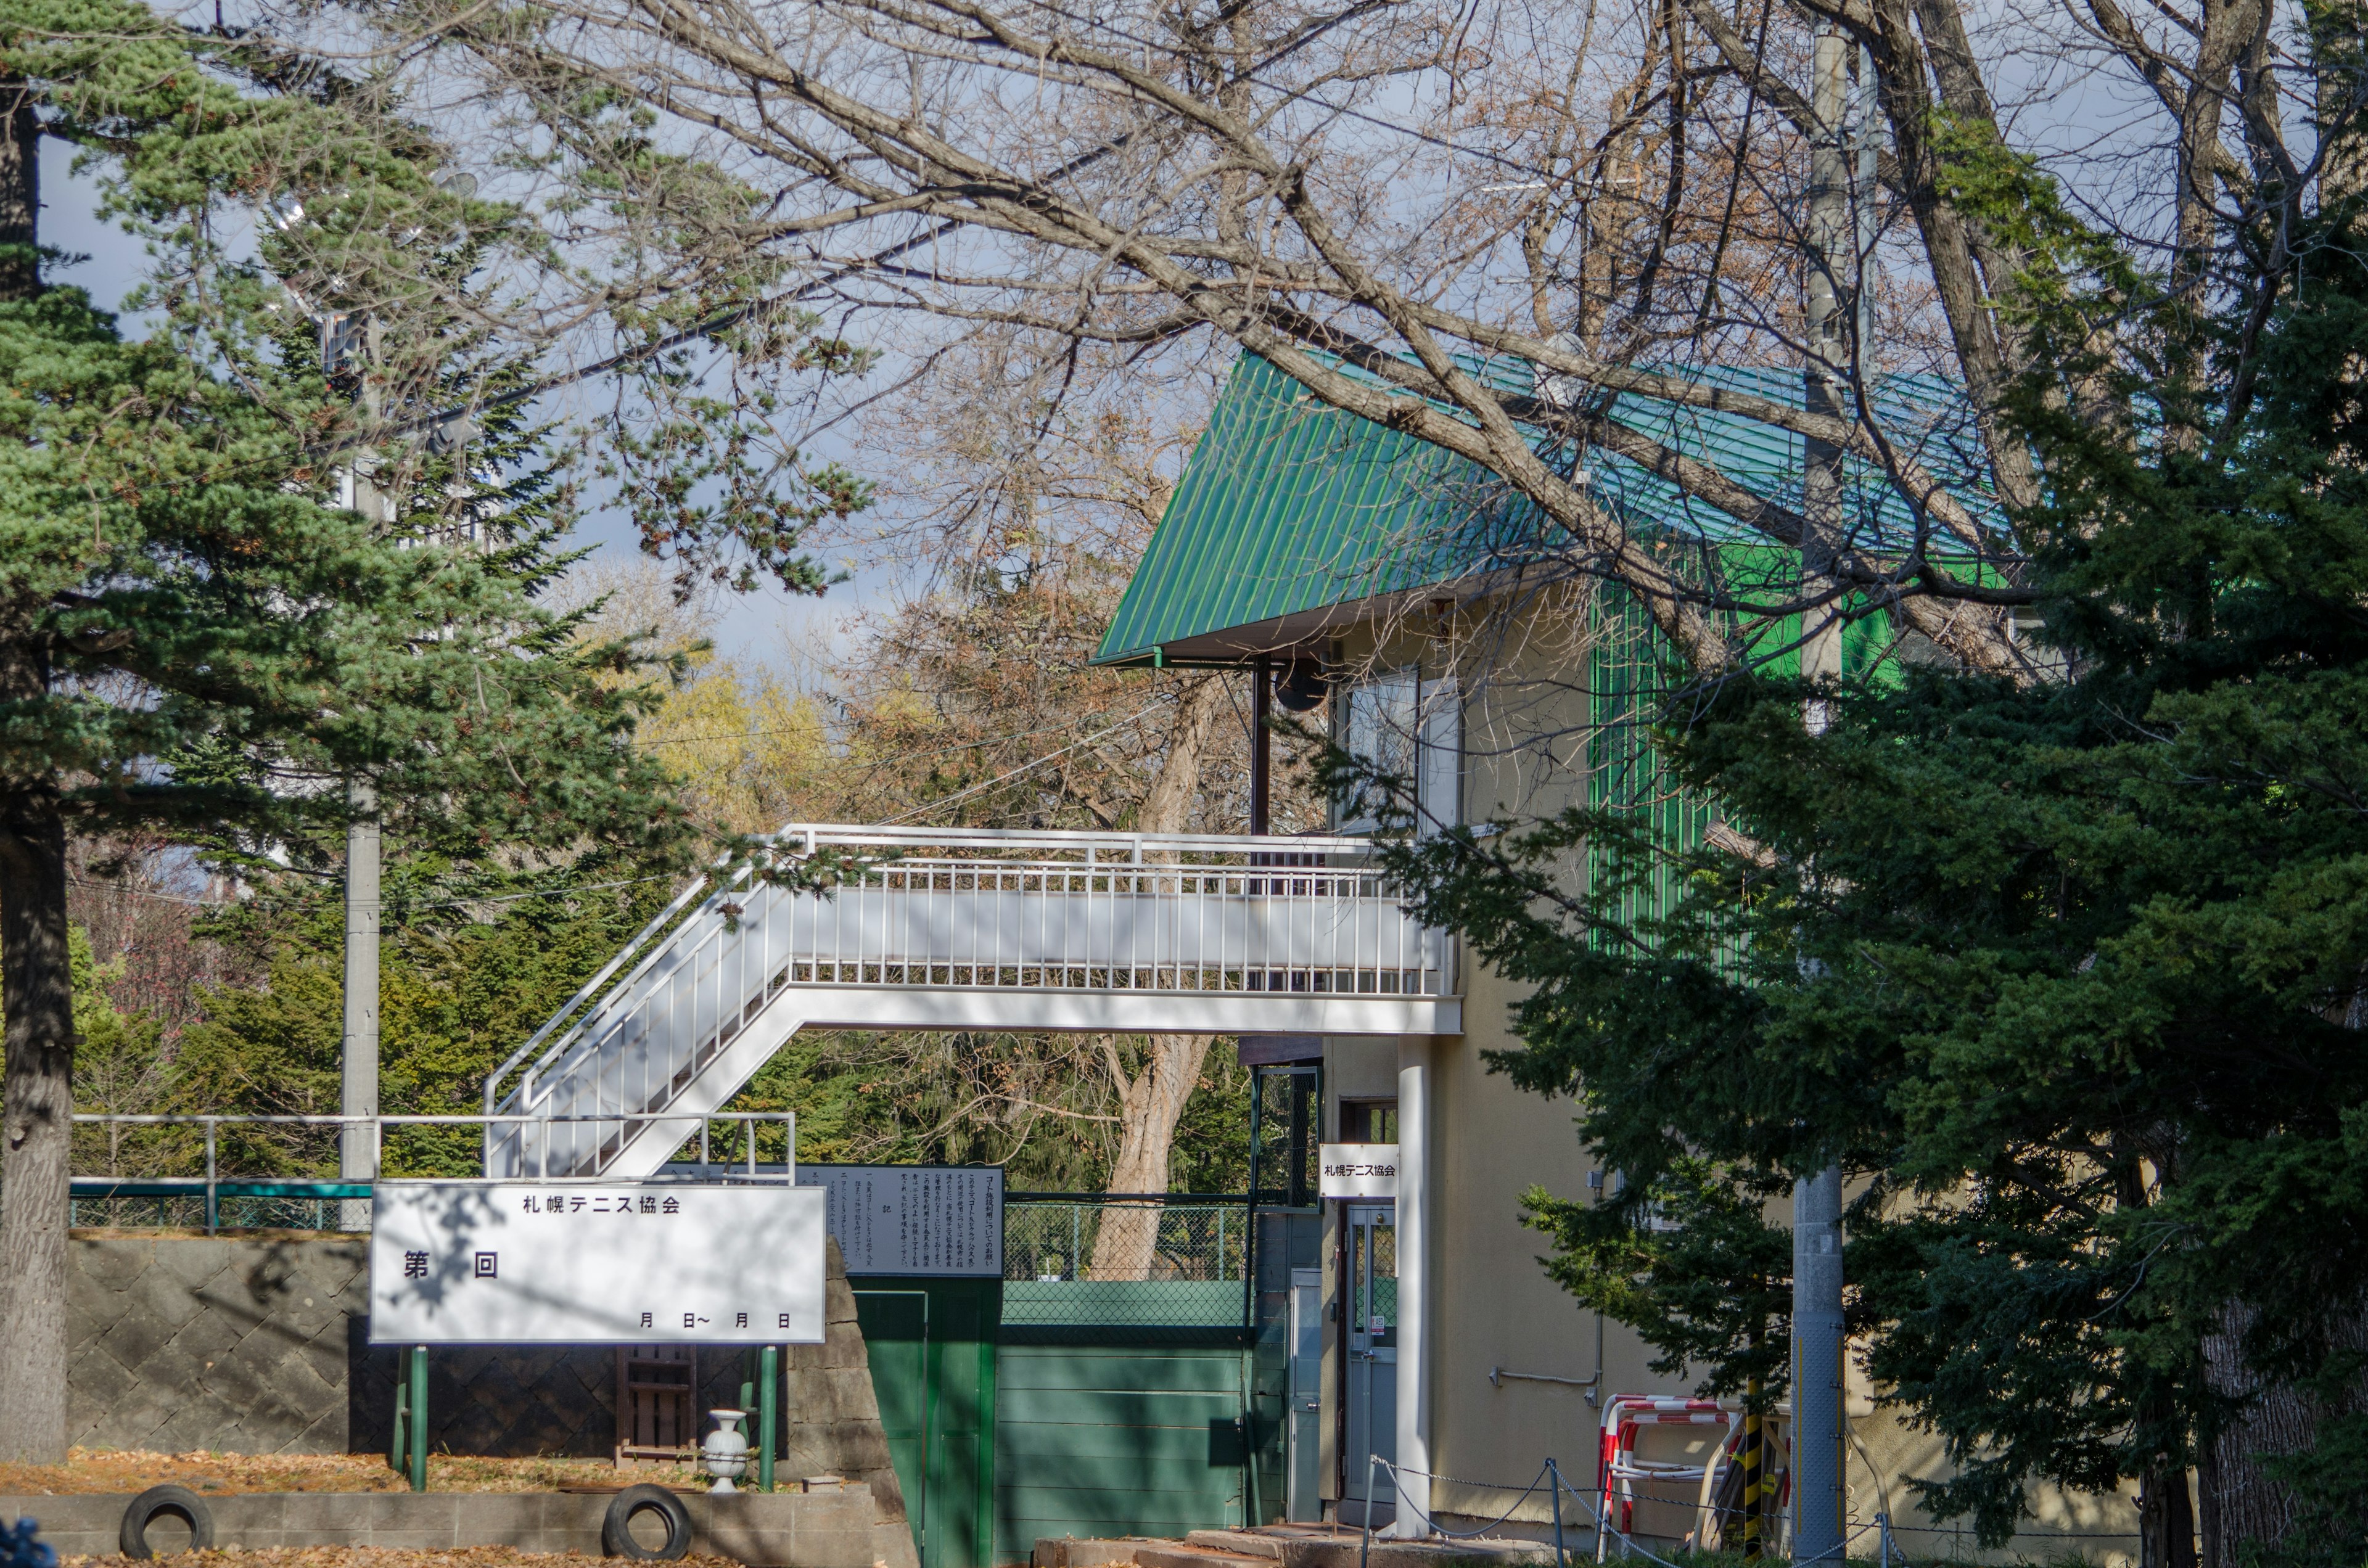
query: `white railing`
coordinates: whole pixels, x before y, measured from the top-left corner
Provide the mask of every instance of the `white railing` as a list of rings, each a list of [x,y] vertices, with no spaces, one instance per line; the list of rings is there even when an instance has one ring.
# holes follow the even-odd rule
[[[486,1108],[572,1119],[532,1153],[518,1129],[488,1129],[487,1170],[523,1168],[542,1153],[553,1169],[602,1169],[642,1120],[670,1105],[776,999],[798,990],[1078,994],[1212,993],[1351,997],[1444,997],[1453,985],[1450,939],[1414,922],[1358,839],[880,829],[794,824],[771,838],[777,855],[804,860],[829,851],[848,858],[841,881],[825,892],[774,884],[747,864],[700,880],[487,1082]],[[506,1097],[499,1087],[524,1063],[524,1074]],[[1062,1028],[1049,1004],[1040,1028]],[[586,1123],[616,1119],[605,1134]]]

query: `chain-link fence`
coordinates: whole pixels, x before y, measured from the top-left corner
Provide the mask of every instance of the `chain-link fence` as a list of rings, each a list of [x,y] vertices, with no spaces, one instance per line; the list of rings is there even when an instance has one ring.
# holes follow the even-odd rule
[[[71,1224],[76,1228],[185,1230],[268,1230],[326,1232],[339,1229],[341,1199],[333,1196],[263,1197],[217,1194],[211,1217],[205,1193],[76,1196],[71,1199]]]
[[[1239,1198],[1030,1194],[1008,1196],[1005,1210],[1005,1324],[1049,1326],[1238,1327],[1245,1318],[1247,1205]]]

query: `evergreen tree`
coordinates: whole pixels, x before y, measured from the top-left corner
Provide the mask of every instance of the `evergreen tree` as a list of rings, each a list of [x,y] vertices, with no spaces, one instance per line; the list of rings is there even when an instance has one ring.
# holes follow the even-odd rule
[[[0,6],[0,75],[13,94],[0,153],[0,984],[6,1006],[5,1177],[0,1191],[0,1459],[63,1459],[68,1157],[75,1050],[65,860],[69,835],[167,834],[315,874],[334,869],[349,812],[372,811],[393,835],[492,885],[588,855],[624,854],[658,868],[681,856],[689,832],[656,764],[629,744],[651,694],[629,644],[588,640],[536,598],[566,561],[557,549],[571,503],[516,415],[485,411],[526,369],[485,305],[517,215],[459,182],[438,184],[438,149],[404,122],[384,92],[222,33],[189,33],[128,0],[8,0]],[[45,286],[37,227],[39,142],[47,135],[77,144],[118,218],[151,248],[150,334],[135,339],[78,289]],[[711,549],[734,524],[690,491],[721,483],[712,455],[736,412],[708,401],[669,420],[662,446],[633,449],[635,474],[672,496],[675,550]],[[845,488],[810,502],[758,509],[746,535],[751,555],[793,585],[814,585],[793,525],[812,508],[860,504]],[[687,486],[664,483],[669,451],[692,471]],[[464,423],[429,417],[455,403],[480,410]]]

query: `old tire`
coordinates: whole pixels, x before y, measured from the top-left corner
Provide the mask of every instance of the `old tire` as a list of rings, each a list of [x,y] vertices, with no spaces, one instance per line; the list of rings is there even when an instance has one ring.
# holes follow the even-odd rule
[[[670,1561],[683,1558],[690,1549],[692,1531],[688,1510],[677,1494],[656,1484],[641,1483],[627,1487],[615,1497],[607,1510],[602,1534],[604,1550],[610,1556],[643,1561]],[[667,1533],[663,1544],[655,1548],[644,1546],[633,1538],[630,1526],[636,1516],[654,1510],[665,1519]]]
[[[159,1484],[137,1495],[126,1508],[120,1529],[120,1549],[126,1558],[148,1561],[154,1554],[146,1535],[151,1521],[159,1514],[177,1515],[188,1522],[191,1534],[187,1551],[210,1550],[214,1544],[214,1525],[206,1502],[190,1489],[176,1484]]]

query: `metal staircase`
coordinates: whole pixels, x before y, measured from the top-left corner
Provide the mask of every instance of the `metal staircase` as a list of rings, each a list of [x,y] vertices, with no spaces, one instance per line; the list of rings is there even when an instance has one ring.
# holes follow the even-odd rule
[[[885,829],[796,824],[771,837],[776,855],[807,858],[835,851],[850,868],[823,892],[768,881],[746,865],[699,879],[487,1080],[486,1112],[524,1119],[487,1129],[485,1175],[643,1179],[658,1170],[800,1028],[1419,1035],[1461,1033],[1451,938],[1416,924],[1375,868],[1363,839]]]

